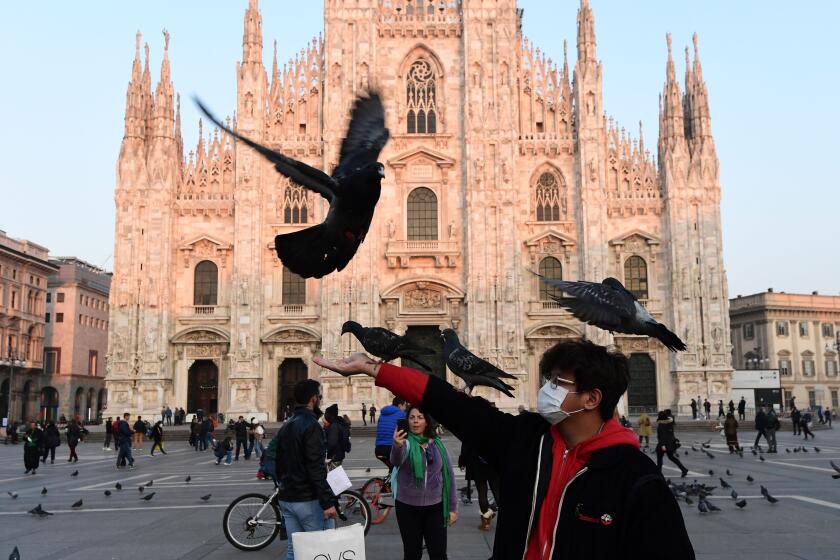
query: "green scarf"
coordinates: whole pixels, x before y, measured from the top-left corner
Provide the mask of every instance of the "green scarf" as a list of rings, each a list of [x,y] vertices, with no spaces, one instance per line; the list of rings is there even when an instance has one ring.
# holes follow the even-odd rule
[[[408,460],[415,483],[419,486],[423,485],[425,481],[426,470],[425,453],[421,445],[428,443],[428,438],[422,435],[408,433]],[[433,442],[436,446],[442,460],[443,494],[442,498],[443,502],[444,523],[444,527],[448,526],[449,522],[449,505],[452,481],[450,473],[448,456],[442,441],[438,438],[434,438]]]

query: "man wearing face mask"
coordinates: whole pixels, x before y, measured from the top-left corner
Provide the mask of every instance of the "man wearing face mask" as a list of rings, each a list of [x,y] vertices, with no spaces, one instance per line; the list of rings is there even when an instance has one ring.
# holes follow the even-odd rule
[[[337,514],[334,504],[336,499],[327,482],[327,472],[325,462],[327,450],[325,434],[318,420],[322,415],[320,405],[322,397],[320,384],[316,380],[307,379],[297,383],[293,390],[296,403],[293,415],[283,426],[277,436],[278,440],[276,451],[276,479],[281,488],[279,498],[288,536],[287,560],[294,560],[291,534],[301,531],[316,531],[333,528],[335,518]]]
[[[588,341],[569,341],[557,344],[542,356],[538,370],[546,382],[537,394],[537,413],[524,412],[515,416],[496,410],[484,399],[469,397],[442,380],[412,369],[377,362],[360,353],[341,360],[314,359],[320,365],[344,375],[363,374],[376,378],[376,383],[411,403],[419,403],[463,442],[471,445],[501,475],[499,513],[492,559],[543,560],[636,558],[657,559],[694,559],[694,554],[679,507],[654,463],[640,451],[635,433],[620,426],[612,414],[629,381],[627,358]],[[650,520],[655,520],[657,531],[650,531]]]

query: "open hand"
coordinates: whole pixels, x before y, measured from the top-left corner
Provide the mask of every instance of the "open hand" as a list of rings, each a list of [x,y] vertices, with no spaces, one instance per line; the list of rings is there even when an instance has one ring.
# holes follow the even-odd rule
[[[375,378],[378,371],[380,363],[363,353],[355,353],[347,357],[336,360],[331,360],[321,356],[314,356],[313,361],[320,366],[340,374],[346,377],[359,374],[365,374]]]

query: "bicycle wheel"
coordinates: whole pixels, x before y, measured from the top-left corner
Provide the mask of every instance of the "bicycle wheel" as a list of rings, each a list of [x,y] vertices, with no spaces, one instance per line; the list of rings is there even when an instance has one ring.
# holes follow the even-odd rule
[[[361,493],[369,507],[371,514],[370,523],[375,524],[382,523],[387,517],[391,510],[391,506],[385,506],[380,503],[380,499],[383,493],[390,493],[390,485],[387,484],[385,479],[380,477],[374,477],[367,481],[362,488]]]
[[[371,509],[366,501],[359,492],[347,490],[338,495],[338,510],[341,515],[336,520],[336,527],[349,526],[357,523],[362,525],[366,535],[371,525]]]
[[[270,544],[278,536],[282,517],[278,507],[275,503],[268,503],[269,497],[256,493],[249,493],[235,499],[225,511],[223,518],[223,528],[225,536],[232,545],[240,550],[249,551],[259,550]]]

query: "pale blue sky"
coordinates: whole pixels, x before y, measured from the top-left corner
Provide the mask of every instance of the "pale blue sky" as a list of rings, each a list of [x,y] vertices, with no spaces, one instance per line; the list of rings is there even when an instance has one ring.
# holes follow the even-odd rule
[[[840,179],[829,163],[840,156],[838,93],[840,86],[836,25],[840,17],[840,3],[827,0],[806,3],[772,0],[647,0],[640,2],[593,0],[599,56],[604,65],[604,108],[635,135],[639,119],[644,122],[647,145],[654,147],[657,130],[657,97],[663,86],[666,56],[665,32],[673,33],[678,75],[682,82],[683,48],[698,31],[705,79],[709,88],[713,130],[721,164],[724,251],[731,296],[767,289],[837,294],[840,290],[840,245],[832,233],[840,204]],[[0,21],[0,105],[4,113],[4,132],[0,137],[0,227],[13,237],[27,238],[47,246],[53,255],[73,255],[109,268],[113,244],[113,196],[115,163],[122,135],[125,93],[134,52],[134,34],[139,28],[150,45],[153,76],[159,75],[164,27],[171,32],[170,57],[175,88],[182,93],[185,149],[195,145],[197,114],[188,97],[197,92],[220,113],[231,112],[235,98],[234,65],[241,56],[242,19],[247,0],[145,0],[141,2],[92,1],[76,2],[34,0],[7,5]],[[270,68],[273,39],[277,39],[280,61],[286,60],[322,30],[322,1],[262,0],[265,65]],[[557,61],[562,57],[562,40],[568,38],[573,65],[577,0],[522,0],[525,35]]]

